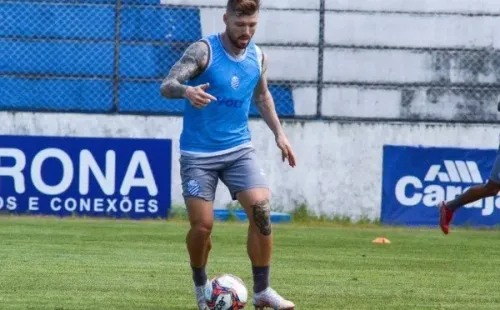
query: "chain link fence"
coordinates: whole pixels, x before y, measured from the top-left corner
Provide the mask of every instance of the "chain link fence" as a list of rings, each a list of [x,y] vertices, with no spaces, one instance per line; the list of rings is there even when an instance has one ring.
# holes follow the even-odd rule
[[[407,12],[400,10],[389,11],[385,6],[383,11],[344,8],[336,6],[337,1],[313,0],[303,2],[299,8],[268,0],[264,4],[255,40],[269,57],[268,79],[280,118],[300,118],[394,120],[498,121],[497,102],[500,96],[500,54],[498,50],[500,14],[456,12]],[[162,98],[159,93],[160,83],[189,44],[208,34],[223,30],[224,0],[188,1],[150,0],[0,0],[0,109],[12,111],[70,111],[96,113],[120,113],[181,115],[185,101]],[[257,110],[252,106],[250,116],[258,116]]]

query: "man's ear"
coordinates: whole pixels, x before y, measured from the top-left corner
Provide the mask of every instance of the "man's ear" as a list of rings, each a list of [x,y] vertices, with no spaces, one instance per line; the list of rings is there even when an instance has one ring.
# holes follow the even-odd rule
[[[225,25],[227,26],[227,22],[228,18],[227,13],[224,13],[223,16],[223,20]]]

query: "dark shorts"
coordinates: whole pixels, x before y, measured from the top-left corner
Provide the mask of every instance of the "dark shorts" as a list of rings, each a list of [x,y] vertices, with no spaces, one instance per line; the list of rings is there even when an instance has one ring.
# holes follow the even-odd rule
[[[233,200],[236,200],[236,193],[253,188],[260,187],[269,188],[266,176],[258,161],[254,148],[243,148],[229,153],[207,157],[197,157],[181,155],[180,160],[180,171],[183,190],[183,195],[185,198],[192,197],[201,198],[209,201],[213,201],[215,197],[215,193],[219,179],[227,186]]]
[[[500,147],[498,151],[498,152],[489,177],[490,180],[495,183],[500,184]]]

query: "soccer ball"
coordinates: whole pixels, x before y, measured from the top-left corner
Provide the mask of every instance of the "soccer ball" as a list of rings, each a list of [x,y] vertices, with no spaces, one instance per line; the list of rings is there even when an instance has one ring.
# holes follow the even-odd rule
[[[242,309],[246,306],[248,295],[248,291],[243,281],[235,275],[229,274],[225,274],[217,277],[212,280],[212,295],[210,301],[207,303],[210,310],[233,310]]]

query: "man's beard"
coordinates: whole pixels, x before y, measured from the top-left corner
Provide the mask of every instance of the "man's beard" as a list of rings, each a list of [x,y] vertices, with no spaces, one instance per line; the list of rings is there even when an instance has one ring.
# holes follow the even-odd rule
[[[241,49],[245,49],[248,45],[250,41],[250,38],[243,36],[238,37],[240,38],[235,38],[232,33],[228,30],[227,32],[230,42],[237,48]],[[237,41],[240,39],[248,40],[248,41],[245,45]]]

